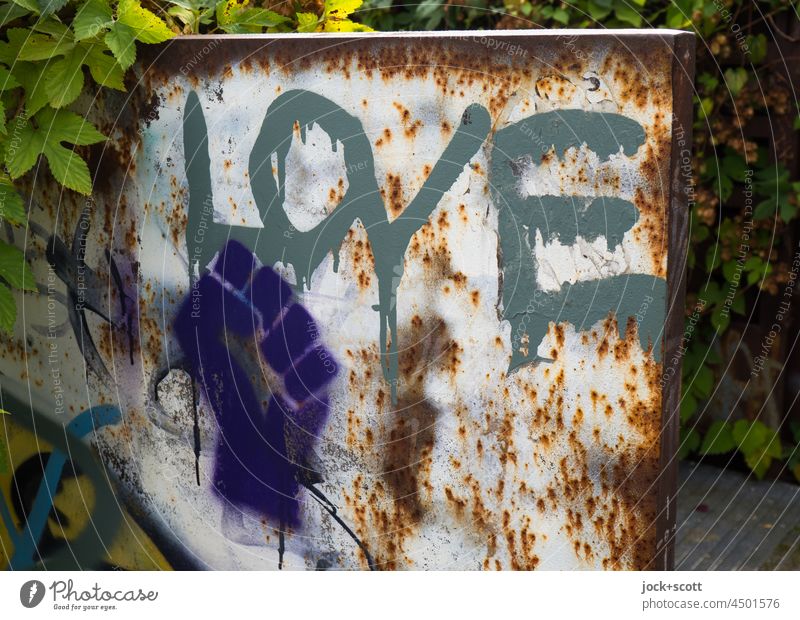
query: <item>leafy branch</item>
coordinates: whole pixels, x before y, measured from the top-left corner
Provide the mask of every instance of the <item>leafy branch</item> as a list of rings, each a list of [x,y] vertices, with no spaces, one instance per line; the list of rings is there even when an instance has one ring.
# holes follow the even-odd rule
[[[79,101],[91,81],[97,86],[125,92],[125,73],[137,60],[137,44],[157,44],[184,33],[248,33],[269,32],[364,31],[370,29],[349,19],[363,0],[327,0],[315,13],[301,6],[285,15],[245,0],[165,0],[0,0],[0,202],[0,221],[18,227],[27,225],[26,205],[20,190],[28,175],[46,169],[39,165],[43,161],[55,181],[67,189],[88,196],[92,191],[92,178],[81,148],[104,141],[106,137],[81,112]],[[37,290],[30,267],[21,251],[0,240],[0,332],[11,333],[18,315],[13,289],[33,292]]]

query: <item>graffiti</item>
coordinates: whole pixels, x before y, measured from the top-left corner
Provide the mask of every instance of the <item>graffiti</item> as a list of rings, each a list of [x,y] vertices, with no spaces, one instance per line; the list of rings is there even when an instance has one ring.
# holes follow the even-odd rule
[[[66,295],[48,286],[39,286],[40,292],[58,301],[67,308],[68,320],[81,353],[86,363],[86,377],[90,370],[105,383],[113,381],[94,342],[86,315],[86,310],[90,310],[112,326],[116,324],[104,309],[103,295],[110,288],[85,262],[85,254],[90,225],[90,210],[88,204],[81,212],[70,247],[55,234],[49,235],[43,227],[33,221],[28,224],[34,234],[46,240],[46,260],[59,280],[66,285]],[[118,296],[121,309],[121,321],[127,336],[131,364],[133,364],[133,303],[124,289],[118,267],[110,252],[106,249],[105,254]],[[53,339],[66,332],[66,325],[55,325],[51,316],[47,325],[33,325],[36,331]]]
[[[81,413],[63,428],[39,414],[33,426],[39,439],[52,443],[54,450],[48,454],[39,454],[35,460],[21,463],[14,475],[14,508],[24,525],[21,531],[17,531],[12,517],[4,498],[0,498],[0,515],[13,544],[14,552],[9,561],[9,568],[16,570],[31,569],[40,562],[53,569],[92,566],[105,550],[103,542],[113,539],[120,522],[120,514],[106,476],[88,447],[78,440],[97,429],[120,422],[120,411],[114,406],[98,406]],[[46,557],[45,552],[54,550],[53,540],[46,532],[48,519],[52,518],[64,526],[63,517],[54,506],[54,499],[64,476],[75,477],[84,475],[91,480],[96,496],[94,511],[103,518],[94,520],[67,546]],[[10,406],[19,414],[26,408],[20,403],[6,396],[5,401],[11,401]],[[15,415],[15,420],[24,423],[22,415]],[[34,483],[37,472],[41,474],[38,484]]]
[[[379,287],[380,344],[384,352],[384,377],[391,386],[392,398],[396,401],[398,351],[396,296],[403,269],[403,258],[412,236],[426,222],[436,206],[483,143],[491,128],[488,112],[480,105],[469,105],[461,117],[461,123],[417,195],[397,218],[390,222],[376,180],[372,150],[360,121],[323,96],[307,91],[297,90],[283,93],[270,105],[250,157],[250,179],[263,228],[248,228],[216,224],[203,207],[212,192],[205,120],[196,93],[191,93],[187,99],[183,133],[190,201],[186,239],[188,256],[199,257],[199,266],[205,266],[217,248],[228,238],[237,239],[253,250],[265,265],[274,265],[277,261],[293,265],[298,275],[298,286],[308,284],[313,273],[330,251],[334,254],[334,272],[338,265],[338,248],[354,221],[359,220],[368,231]],[[311,230],[301,233],[294,228],[282,206],[285,199],[286,159],[295,127],[299,127],[303,142],[308,127],[318,124],[330,136],[332,144],[343,144],[348,183],[347,191],[333,214]],[[271,162],[273,153],[278,157],[277,181],[273,174]],[[197,265],[189,264],[191,275]]]
[[[65,567],[216,569],[643,568],[655,559],[663,536],[661,467],[665,385],[657,382],[671,335],[664,332],[674,229],[668,226],[673,64],[672,36],[562,39],[542,35],[499,35],[495,45],[456,35],[431,40],[426,55],[403,36],[354,40],[333,49],[320,39],[269,46],[248,38],[230,44],[186,39],[141,66],[137,91],[94,107],[95,125],[111,129],[113,147],[92,152],[97,202],[112,207],[105,222],[82,198],[31,188],[28,256],[41,294],[27,296],[14,335],[3,337],[2,392],[19,398],[0,419],[12,430],[0,455],[1,540],[8,568]],[[649,61],[637,84],[628,78],[641,57]],[[208,63],[185,63],[215,46]]]
[[[229,241],[216,257],[210,271],[201,276],[175,317],[176,336],[217,419],[219,432],[215,453],[214,489],[223,500],[277,520],[282,536],[285,529],[300,526],[298,493],[302,484],[335,517],[335,509],[314,485],[323,479],[315,464],[313,445],[323,427],[328,414],[327,387],[337,373],[337,363],[321,343],[316,322],[295,298],[288,284],[268,266],[260,266],[257,257],[237,241]],[[277,380],[268,388],[270,396],[265,412],[244,368],[258,367],[267,372],[261,363],[241,364],[236,359],[247,357],[247,340],[257,340],[260,355]]]
[[[571,245],[580,237],[590,242],[603,235],[610,250],[621,244],[623,235],[638,221],[639,212],[631,202],[617,198],[542,195],[524,197],[520,195],[519,184],[522,169],[527,165],[539,165],[531,160],[534,153],[545,159],[551,150],[561,160],[568,149],[576,149],[585,144],[602,162],[621,152],[629,156],[644,143],[644,129],[633,120],[614,114],[593,113],[576,110],[559,110],[527,118],[499,131],[495,137],[492,164],[492,187],[499,214],[499,230],[504,278],[503,297],[503,317],[511,323],[514,335],[514,348],[508,370],[518,369],[523,364],[545,359],[538,355],[537,347],[546,333],[550,322],[570,322],[582,331],[591,327],[611,310],[616,313],[621,337],[628,325],[626,317],[637,316],[647,298],[663,304],[665,297],[665,279],[643,274],[628,274],[564,285],[559,292],[549,293],[538,288],[537,271],[532,248],[537,231],[548,239],[558,238],[564,245]],[[644,349],[652,345],[656,359],[660,359],[663,324],[659,313],[644,313],[638,325],[638,335]]]
[[[372,152],[359,121],[324,97],[305,91],[292,91],[278,97],[269,108],[250,158],[251,183],[264,227],[255,229],[215,224],[206,198],[211,192],[206,126],[197,97],[193,92],[187,100],[184,121],[184,138],[190,194],[189,222],[186,233],[187,249],[201,267],[208,263],[211,248],[227,237],[242,240],[265,264],[292,264],[305,284],[328,253],[333,252],[336,271],[338,247],[356,219],[367,228],[375,260],[375,272],[380,284],[381,346],[391,339],[384,372],[396,402],[397,365],[396,292],[403,273],[403,256],[412,237],[482,143],[489,129],[487,110],[473,104],[463,113],[461,125],[418,195],[391,224],[376,184]],[[529,302],[538,292],[531,240],[537,231],[570,245],[579,236],[590,241],[605,235],[609,248],[615,248],[639,218],[634,204],[623,199],[552,196],[520,197],[517,185],[520,167],[538,150],[545,156],[552,148],[559,158],[570,148],[579,148],[585,143],[602,161],[619,152],[634,153],[645,140],[642,126],[620,115],[563,110],[528,117],[498,132],[493,138],[491,185],[499,211],[504,280],[503,314],[518,336],[508,370],[541,359],[535,351],[551,321],[565,321],[585,330],[614,309],[620,318],[634,315],[648,294],[663,302],[665,287],[664,279],[636,273],[565,286],[556,294],[542,294],[531,313]],[[347,144],[344,155],[349,184],[347,193],[335,211],[312,230],[301,233],[294,229],[281,205],[285,199],[286,158],[294,128],[300,126],[301,135],[316,122],[330,135],[332,145]],[[661,319],[653,314],[638,326],[643,347],[653,344],[655,355],[660,358]],[[273,178],[272,154],[278,154],[278,179]],[[620,319],[619,327],[623,335],[627,323]],[[190,262],[190,275],[198,266]]]

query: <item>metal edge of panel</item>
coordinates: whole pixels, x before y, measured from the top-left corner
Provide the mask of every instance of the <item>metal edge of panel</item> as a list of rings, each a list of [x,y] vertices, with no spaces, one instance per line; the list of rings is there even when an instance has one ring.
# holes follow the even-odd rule
[[[689,187],[681,161],[683,152],[688,149],[691,157],[692,131],[692,92],[694,76],[696,36],[692,33],[686,32],[674,37],[673,44],[672,94],[673,109],[672,142],[670,165],[670,206],[667,216],[668,240],[667,275],[667,301],[664,346],[664,385],[662,394],[662,432],[658,489],[656,533],[657,547],[652,568],[660,570],[673,570],[676,526],[676,501],[678,470],[677,452],[679,444],[679,419],[681,387],[681,365],[679,360],[673,373],[668,375],[666,369],[667,362],[678,356],[684,330],[687,249],[688,245],[688,193]]]
[[[287,47],[283,51],[301,48],[313,53],[325,51],[329,48],[352,44],[359,44],[386,41],[443,40],[479,42],[483,40],[503,41],[519,43],[530,42],[540,43],[550,39],[576,36],[589,41],[600,39],[621,42],[626,40],[637,41],[650,38],[658,40],[670,45],[685,36],[695,36],[685,31],[666,29],[559,29],[555,30],[535,29],[505,30],[496,31],[474,30],[430,32],[418,31],[355,33],[291,33],[182,35],[160,44],[145,46],[142,50],[140,62],[147,71],[160,63],[168,64],[176,59],[167,55],[173,46],[201,46],[222,40],[231,42],[234,46],[229,55],[234,56],[238,55],[237,47],[243,46],[252,54],[264,47],[274,44]],[[212,57],[204,59],[204,64],[218,64],[220,60]]]
[[[685,34],[691,34],[686,31],[673,29],[650,29],[634,28],[612,29],[569,29],[545,29],[484,30],[402,31],[295,33],[190,34],[171,39],[175,41],[224,39],[228,40],[293,39],[317,40],[322,39],[360,39],[383,38],[460,38],[474,36],[486,36],[512,38],[537,37],[557,37],[566,35],[627,37],[635,36],[679,37]]]

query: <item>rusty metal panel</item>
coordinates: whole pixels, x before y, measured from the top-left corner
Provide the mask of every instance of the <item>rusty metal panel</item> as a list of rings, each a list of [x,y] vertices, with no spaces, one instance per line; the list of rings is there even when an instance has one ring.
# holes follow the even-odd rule
[[[3,391],[41,416],[63,424],[101,405],[119,410],[88,433],[125,509],[124,531],[134,520],[173,567],[384,569],[630,569],[670,567],[674,487],[686,207],[681,153],[691,144],[690,95],[693,37],[673,31],[529,32],[505,33],[188,37],[151,49],[138,66],[129,94],[102,93],[90,105],[110,143],[92,152],[96,199],[84,203],[37,182],[28,247],[41,292],[25,298],[24,317],[2,360]]]

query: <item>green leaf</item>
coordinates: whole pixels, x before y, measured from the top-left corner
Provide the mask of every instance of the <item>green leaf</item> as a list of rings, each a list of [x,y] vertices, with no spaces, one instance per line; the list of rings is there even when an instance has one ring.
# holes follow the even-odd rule
[[[236,9],[242,8],[248,4],[248,0],[220,0],[215,7],[215,14],[218,25],[224,26],[233,22],[232,15]]]
[[[57,39],[65,39],[72,40],[74,37],[68,26],[63,23],[56,18],[49,17],[38,20],[32,27],[34,31],[50,35]]]
[[[683,28],[691,24],[691,13],[689,12],[681,11],[681,8],[677,5],[682,4],[676,1],[668,7],[666,15],[666,25],[668,28],[677,29]]]
[[[89,121],[77,114],[64,110],[45,110],[36,116],[40,128],[47,133],[47,141],[51,143],[67,142],[81,146],[89,145],[104,141],[106,137],[93,126]]]
[[[324,12],[325,16],[335,19],[345,19],[363,4],[363,0],[325,0],[324,7]]]
[[[75,101],[82,91],[84,84],[84,74],[82,68],[83,62],[86,56],[86,51],[79,47],[71,49],[63,58],[51,64],[45,76],[45,90],[48,96],[50,105],[56,108],[61,108]]]
[[[16,225],[24,224],[26,218],[26,214],[23,200],[17,191],[9,177],[4,174],[0,174],[0,218]]]
[[[745,269],[747,272],[746,280],[748,285],[751,285],[762,280],[771,273],[771,265],[765,262],[759,257],[752,257],[745,262]]]
[[[68,0],[38,0],[40,11],[42,15],[50,15],[60,10],[67,4]]]
[[[116,22],[107,33],[104,40],[110,50],[123,70],[128,68],[135,62],[136,56],[135,38],[137,34],[135,30],[129,26],[120,22]]]
[[[51,171],[56,180],[66,187],[85,195],[90,194],[92,190],[91,179],[88,167],[85,161],[73,151],[58,144],[48,142],[45,146],[43,151]]]
[[[181,20],[185,24],[190,24],[194,22],[195,16],[192,10],[185,8],[181,6],[172,6],[166,12],[171,16],[176,17]]]
[[[725,70],[724,75],[727,86],[733,97],[737,96],[745,86],[749,78],[747,70],[741,67],[736,68],[729,68]]]
[[[79,9],[74,18],[72,24],[75,34],[75,38],[77,41],[98,36],[106,29],[114,23],[112,10],[107,0],[87,0]]]
[[[1,98],[0,101],[0,137],[0,141],[7,135],[6,120],[6,109],[5,104]]]
[[[699,368],[692,382],[692,388],[696,395],[702,398],[707,398],[713,389],[714,381],[714,374],[710,368],[704,365]]]
[[[729,314],[723,312],[723,305],[718,305],[711,314],[710,320],[713,328],[721,333],[726,331],[730,323],[730,318]]]
[[[714,101],[709,97],[704,97],[700,102],[700,109],[704,118],[710,116],[713,111],[714,105]]]
[[[701,298],[708,304],[712,304],[724,300],[724,294],[722,290],[714,280],[707,282],[701,293]]]
[[[686,394],[681,400],[680,405],[680,418],[683,423],[690,418],[697,411],[697,401],[695,397],[690,394]]]
[[[747,47],[751,55],[751,61],[755,64],[759,64],[765,59],[767,52],[767,41],[766,36],[762,33],[755,35],[749,35],[746,40],[747,42]]]
[[[7,142],[4,156],[8,172],[12,179],[16,179],[33,167],[44,145],[44,137],[35,130],[30,123],[22,117],[16,117],[12,122],[13,129],[11,137]]]
[[[715,246],[711,246],[706,250],[705,260],[706,270],[710,272],[714,270],[721,265],[721,255],[720,248]]]
[[[10,286],[29,291],[37,291],[35,280],[23,252],[19,249],[0,240],[0,275]]]
[[[697,82],[702,86],[705,91],[712,91],[716,89],[719,83],[718,79],[715,75],[705,72],[697,76]]]
[[[328,32],[372,32],[372,29],[362,24],[354,22],[348,19],[330,19],[324,22],[323,31]]]
[[[779,434],[770,428],[770,434],[765,449],[765,453],[770,456],[776,458],[781,458],[783,453]]]
[[[9,173],[12,178],[19,177],[32,167],[40,154],[45,154],[49,167],[55,178],[64,186],[84,194],[91,193],[91,181],[87,165],[77,154],[61,145],[62,141],[77,145],[89,145],[106,139],[93,125],[78,115],[67,111],[47,108],[35,116],[36,125],[35,129],[27,120],[19,131],[24,135],[23,143],[11,151],[12,142],[7,143],[6,162]]]
[[[615,7],[615,15],[619,20],[629,24],[636,28],[642,27],[642,15],[635,9],[624,4],[620,4]]]
[[[12,89],[20,86],[20,84],[10,71],[5,67],[0,66],[0,91],[4,91]]]
[[[17,313],[15,300],[10,290],[2,284],[0,284],[0,330],[6,333],[11,333],[15,322]]]
[[[708,238],[710,234],[709,228],[702,224],[697,222],[693,222],[692,227],[692,234],[694,242],[701,242]]]
[[[288,18],[267,9],[255,8],[250,8],[242,11],[236,15],[236,22],[243,25],[249,25],[263,27],[273,27],[290,21]]]
[[[213,0],[170,0],[170,4],[173,4],[195,12],[201,11],[205,7],[209,6],[213,6]]]
[[[720,420],[716,420],[710,426],[704,437],[701,451],[703,454],[712,455],[724,454],[733,450],[737,447],[733,437],[730,425],[726,421]]]
[[[89,69],[92,78],[99,84],[122,91],[126,90],[124,83],[124,70],[116,60],[111,53],[104,53],[109,49],[103,44],[93,44],[89,49],[85,62]]]
[[[602,6],[593,0],[589,0],[587,7],[588,12],[592,19],[596,21],[600,21],[604,19],[611,13],[612,9],[610,6]]]
[[[733,280],[739,270],[742,269],[738,260],[728,260],[722,264],[722,272],[725,279],[729,282]]]
[[[200,13],[199,22],[204,25],[208,25],[212,23],[214,18],[215,12],[213,5],[207,8]]]
[[[31,10],[13,2],[9,2],[0,6],[0,26],[5,26],[20,18],[30,14]]]
[[[13,74],[22,85],[25,91],[25,112],[29,117],[34,115],[47,104],[49,99],[46,91],[44,75],[49,67],[47,63],[19,62],[14,65],[12,72]]]
[[[246,33],[261,32],[263,28],[272,28],[291,22],[288,18],[266,9],[248,7],[250,0],[221,0],[215,7],[217,22],[221,29],[229,33]]]
[[[18,56],[18,60],[29,61],[34,61],[45,60],[59,56],[64,54],[72,49],[74,45],[74,41],[65,38],[57,39],[47,35],[35,33],[28,30],[23,30],[26,35],[22,41]],[[12,32],[21,29],[9,29],[9,38]]]
[[[150,44],[160,43],[176,36],[161,19],[150,11],[142,7],[139,0],[120,0],[117,11],[118,21],[132,29],[135,33],[135,38],[143,43]]]
[[[743,182],[747,169],[747,165],[744,159],[739,153],[732,152],[725,155],[722,159],[720,167],[724,174],[736,182]]]
[[[761,271],[764,269],[765,263],[761,257],[757,256],[748,257],[743,266],[746,271]]]
[[[552,19],[557,22],[563,25],[567,25],[569,21],[569,15],[565,9],[559,7],[555,8],[552,14]]]
[[[751,422],[746,420],[739,420],[734,424],[732,432],[733,437],[740,451],[745,455],[753,454],[763,446],[768,438],[770,429],[760,421]]]
[[[681,427],[680,434],[680,443],[677,456],[681,460],[687,457],[691,453],[697,450],[700,445],[700,434],[694,429],[687,430]]]
[[[297,32],[303,33],[314,32],[318,24],[318,17],[312,13],[298,12],[296,16],[298,23]]]
[[[763,220],[775,216],[776,204],[772,199],[766,199],[758,204],[754,210],[753,216],[754,220]]]
[[[745,455],[745,460],[748,466],[753,472],[757,479],[761,480],[767,472],[772,462],[772,457],[762,452],[757,452]]]
[[[35,0],[12,0],[16,5],[27,10],[38,14],[40,12],[39,3]]]

